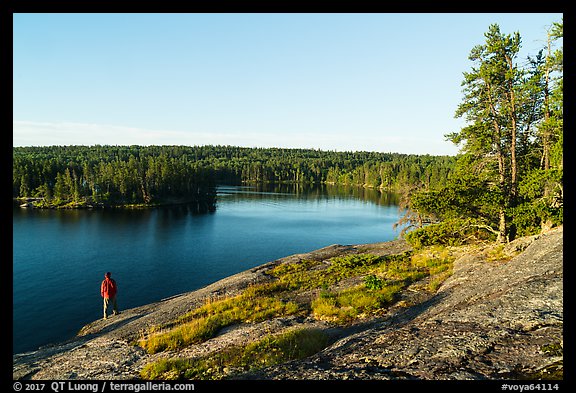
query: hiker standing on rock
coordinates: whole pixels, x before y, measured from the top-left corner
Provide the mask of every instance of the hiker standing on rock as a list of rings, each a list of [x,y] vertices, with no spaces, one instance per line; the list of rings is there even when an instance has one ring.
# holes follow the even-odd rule
[[[118,310],[116,297],[117,291],[117,285],[115,280],[111,278],[111,273],[107,272],[103,281],[101,285],[101,295],[103,298],[103,319],[107,319],[107,311],[110,304],[112,305],[113,311],[113,315],[119,314]]]

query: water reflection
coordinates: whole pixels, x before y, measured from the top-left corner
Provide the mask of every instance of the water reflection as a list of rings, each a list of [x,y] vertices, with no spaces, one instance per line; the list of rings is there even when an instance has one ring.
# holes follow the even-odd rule
[[[122,287],[122,308],[131,308],[201,287],[236,273],[285,256],[310,251],[333,244],[358,244],[393,240],[397,235],[392,226],[399,216],[395,195],[380,190],[318,185],[268,184],[238,186],[220,186],[214,189],[213,198],[206,203],[179,204],[149,209],[83,209],[79,210],[27,209],[16,206],[13,212],[13,321],[14,325],[13,350],[19,352],[73,336],[80,327],[100,316],[101,304],[98,290],[103,271],[112,271]],[[53,318],[54,304],[58,304],[58,318]],[[67,287],[66,293],[56,289]]]
[[[398,194],[378,189],[347,186],[342,186],[319,184],[259,184],[253,184],[236,186],[222,185],[218,186],[217,191],[217,198],[226,198],[233,197],[239,200],[280,198],[295,198],[307,200],[339,198],[337,199],[354,199],[372,203],[381,206],[398,206],[399,198]]]

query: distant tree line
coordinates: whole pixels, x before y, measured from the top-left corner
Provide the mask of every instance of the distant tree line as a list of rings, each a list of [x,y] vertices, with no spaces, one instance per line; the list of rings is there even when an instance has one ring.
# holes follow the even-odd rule
[[[184,155],[178,156],[168,154],[169,150],[157,150],[152,153],[135,146],[124,147],[120,146],[48,146],[46,147],[17,147],[13,149],[13,196],[21,198],[39,198],[48,206],[72,205],[77,207],[87,203],[108,205],[131,204],[151,204],[156,202],[175,201],[197,202],[210,199],[213,192],[213,184],[209,173]]]
[[[38,198],[52,205],[92,203],[127,204],[148,204],[174,199],[204,200],[213,195],[214,184],[262,183],[329,184],[379,188],[400,193],[400,205],[406,213],[398,222],[407,234],[406,238],[414,245],[462,243],[469,239],[494,239],[504,243],[520,235],[532,234],[563,223],[563,24],[561,20],[548,28],[545,43],[538,53],[525,59],[518,59],[521,46],[520,33],[503,34],[497,24],[491,25],[485,35],[485,42],[472,48],[468,58],[473,62],[472,70],[464,73],[462,101],[455,116],[464,118],[467,125],[458,132],[447,134],[446,138],[461,147],[458,156],[411,155],[396,153],[322,151],[311,149],[252,148],[228,146],[74,146],[18,147],[13,148],[13,197]]]
[[[506,242],[519,235],[533,234],[563,223],[563,50],[560,44],[563,37],[563,20],[548,27],[545,43],[538,53],[525,59],[519,59],[521,44],[521,33],[503,34],[497,24],[491,25],[485,35],[485,42],[471,49],[469,59],[474,63],[471,71],[464,73],[463,88],[464,97],[456,112],[456,117],[463,117],[468,124],[459,131],[447,135],[448,140],[462,147],[454,168],[444,186],[433,190],[420,188],[404,199],[408,214],[401,220],[409,231],[407,238],[415,244],[457,243],[469,238],[493,238],[500,242]]]
[[[264,183],[320,183],[381,188],[394,191],[408,184],[423,184],[431,188],[443,185],[454,166],[454,156],[412,155],[393,153],[323,151],[310,149],[250,148],[228,146],[65,146],[13,147],[13,196],[19,198],[40,198],[53,204],[59,204],[87,202],[116,204],[147,204],[172,198],[197,198],[217,184]]]

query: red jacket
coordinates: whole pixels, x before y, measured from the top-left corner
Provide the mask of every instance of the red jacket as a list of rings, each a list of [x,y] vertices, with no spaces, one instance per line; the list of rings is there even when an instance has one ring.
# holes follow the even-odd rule
[[[117,291],[117,286],[115,280],[111,278],[107,277],[102,281],[101,288],[101,296],[105,298],[112,298],[116,295]]]

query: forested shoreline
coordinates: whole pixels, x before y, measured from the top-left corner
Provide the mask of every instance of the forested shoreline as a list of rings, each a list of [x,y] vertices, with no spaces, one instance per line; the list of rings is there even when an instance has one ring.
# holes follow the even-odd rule
[[[390,191],[397,191],[410,184],[421,184],[428,188],[435,188],[444,183],[454,166],[455,158],[450,156],[413,155],[393,153],[359,152],[339,152],[308,149],[252,148],[228,146],[63,146],[13,147],[13,198],[34,200],[37,207],[82,207],[88,205],[152,205],[174,201],[196,201],[209,198],[217,184],[267,183],[327,184],[378,188]]]
[[[152,206],[165,203],[187,201],[212,206],[215,199],[214,186],[219,184],[264,183],[327,184],[377,188],[400,193],[400,206],[407,213],[399,221],[413,245],[458,244],[471,240],[507,242],[518,236],[533,234],[563,223],[563,20],[548,27],[544,46],[537,52],[524,59],[519,57],[522,40],[519,32],[504,34],[496,23],[488,27],[484,42],[473,47],[468,57],[472,64],[471,70],[463,73],[461,104],[456,108],[455,116],[466,119],[466,125],[459,131],[446,134],[445,138],[460,147],[456,157],[372,152],[341,152],[310,149],[256,148],[226,146],[57,146],[13,148],[13,198],[36,198],[33,204],[38,207],[80,207],[88,205],[129,206]]]

